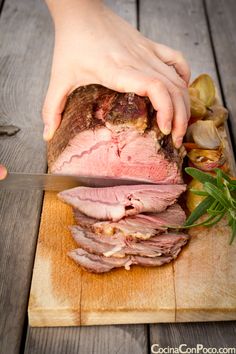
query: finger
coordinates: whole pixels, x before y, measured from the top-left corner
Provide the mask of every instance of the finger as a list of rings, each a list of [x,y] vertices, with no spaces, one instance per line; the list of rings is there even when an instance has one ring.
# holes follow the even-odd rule
[[[190,101],[189,94],[188,90],[184,90],[183,95],[184,100],[187,114],[187,119],[189,120],[191,115],[190,108]]]
[[[188,84],[190,79],[191,73],[190,68],[186,60],[181,52],[177,51],[174,50],[164,45],[160,44],[155,44],[154,47],[155,52],[160,59],[168,65],[173,65],[178,74],[184,79],[184,81]]]
[[[183,94],[179,91],[176,90],[175,92],[172,92],[172,100],[174,108],[174,114],[172,130],[172,136],[175,147],[178,148],[180,147],[182,143],[183,137],[185,135],[188,123],[188,117],[184,100]]]
[[[7,175],[7,170],[5,166],[1,165],[0,166],[0,180],[6,179],[5,178]]]
[[[172,101],[172,104],[174,109],[173,116],[177,115],[177,119],[180,123],[181,125],[181,119],[179,119],[179,115],[185,117],[184,122],[190,118],[190,108],[188,91],[186,88],[182,89],[173,84],[169,79],[162,74],[156,72],[152,69],[148,68],[145,68],[145,73],[149,75],[151,77],[156,78],[162,82],[165,86],[168,91]],[[180,142],[182,138],[181,132],[179,139]],[[185,134],[186,130],[182,129],[184,131],[183,135]],[[179,101],[181,101],[181,105],[178,104]],[[172,125],[171,124],[170,127],[170,131],[172,127]]]
[[[173,105],[168,91],[165,86],[160,80],[156,79],[150,79],[149,83],[147,85],[146,93],[145,93],[149,98],[154,108],[157,112],[157,123],[162,133],[166,135],[170,134],[172,126],[173,114]]]
[[[173,117],[173,107],[170,95],[166,87],[162,81],[155,77],[149,76],[149,75],[134,69],[120,69],[114,71],[108,81],[105,81],[101,84],[119,92],[133,92],[141,96],[148,96],[154,108],[157,112],[157,122],[160,129],[164,134],[169,134],[171,130],[172,121]]]
[[[43,136],[44,140],[49,141],[53,136],[56,130],[59,126],[61,121],[61,115],[64,109],[66,101],[68,96],[68,92],[70,91],[70,86],[58,82],[50,82],[47,94],[45,100],[42,112],[43,120],[45,125],[44,130]]]

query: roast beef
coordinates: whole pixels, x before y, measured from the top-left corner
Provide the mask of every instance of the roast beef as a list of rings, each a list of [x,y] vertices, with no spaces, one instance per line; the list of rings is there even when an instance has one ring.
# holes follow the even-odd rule
[[[176,251],[175,256],[163,256],[153,257],[132,256],[128,256],[120,258],[116,257],[110,257],[102,256],[90,253],[81,248],[79,248],[69,252],[69,256],[79,265],[88,271],[96,273],[102,273],[107,272],[115,268],[125,267],[125,269],[129,270],[131,265],[151,266],[153,267],[162,265],[171,262],[175,258],[176,258],[180,250]]]
[[[148,257],[153,257],[165,255],[169,255],[173,257],[186,243],[188,239],[187,235],[183,233],[163,233],[157,236],[152,237],[147,240],[142,240],[130,237],[129,238],[119,233],[115,233],[114,235],[110,236],[99,235],[89,231],[87,231],[78,226],[72,226],[71,228],[72,235],[77,244],[82,248],[91,253],[107,256],[123,257],[126,255],[138,255]]]
[[[168,227],[175,228],[173,227],[180,228],[184,223],[186,218],[185,213],[181,207],[176,203],[163,212],[157,213],[152,213],[140,214],[132,216],[128,216],[116,222],[108,221],[98,221],[97,219],[91,218],[83,214],[77,209],[73,210],[75,220],[77,224],[83,228],[93,232],[100,235],[109,236],[113,235],[118,232],[122,235],[126,237],[130,237],[142,239],[147,239],[160,233],[166,231]]]
[[[92,188],[80,187],[58,193],[59,198],[73,207],[77,225],[71,226],[71,233],[79,247],[68,254],[78,264],[90,271],[98,273],[106,272],[114,268],[123,267],[127,269],[133,264],[145,266],[159,266],[174,260],[188,240],[188,236],[181,232],[171,231],[167,228],[178,228],[184,223],[185,215],[179,205],[175,204],[178,197],[185,189],[182,178],[182,164],[184,149],[175,150],[170,136],[164,136],[160,131],[156,122],[156,113],[147,97],[140,97],[132,93],[119,93],[98,85],[88,85],[77,89],[70,95],[67,101],[60,126],[48,146],[48,159],[49,169],[51,173],[71,174],[89,176],[107,176],[129,178],[153,182],[157,184],[129,186],[118,186],[110,188]]]
[[[120,219],[125,216],[146,212],[160,212],[164,210],[170,205],[174,203],[179,196],[185,189],[185,185],[146,185],[124,186],[118,186],[110,188],[97,188],[79,187],[64,191],[59,193],[59,198],[78,209],[83,213],[90,217],[102,220],[111,220],[115,221]]]
[[[177,150],[173,147],[171,136],[164,136],[160,131],[156,122],[156,115],[148,98],[140,97],[132,93],[119,93],[98,85],[89,85],[77,88],[68,98],[60,126],[48,146],[48,162],[50,171],[54,173],[113,176],[133,178],[147,180],[162,184],[182,183],[181,171],[183,155],[183,149]]]

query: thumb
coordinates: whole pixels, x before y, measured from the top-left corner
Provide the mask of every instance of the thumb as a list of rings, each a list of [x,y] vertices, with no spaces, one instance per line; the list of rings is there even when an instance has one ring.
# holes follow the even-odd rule
[[[44,128],[43,137],[45,141],[49,141],[53,136],[56,130],[59,126],[61,121],[61,115],[64,109],[68,94],[70,88],[64,84],[55,82],[56,81],[51,81],[47,92],[43,107],[42,114],[43,119],[44,123]]]

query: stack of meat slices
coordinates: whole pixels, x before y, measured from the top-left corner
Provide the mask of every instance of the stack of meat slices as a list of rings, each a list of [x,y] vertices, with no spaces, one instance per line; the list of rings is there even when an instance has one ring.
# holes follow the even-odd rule
[[[185,189],[185,185],[138,185],[136,186],[120,186],[109,188],[95,188],[79,187],[59,193],[59,198],[73,207],[76,225],[70,227],[71,233],[79,248],[71,251],[69,255],[75,262],[87,270],[92,272],[101,273],[109,271],[114,268],[123,267],[128,270],[131,265],[158,266],[168,263],[177,257],[182,247],[188,242],[188,235],[177,231],[185,221],[185,213],[176,201],[179,196]]]

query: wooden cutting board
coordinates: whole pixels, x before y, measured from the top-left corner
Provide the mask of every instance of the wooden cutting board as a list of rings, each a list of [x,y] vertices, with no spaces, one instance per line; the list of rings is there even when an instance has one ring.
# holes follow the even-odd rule
[[[105,274],[98,275],[89,273],[81,269],[67,256],[67,251],[77,247],[68,230],[68,225],[74,224],[71,208],[58,200],[55,193],[49,191],[45,194],[31,289],[28,312],[30,326],[67,326],[135,323],[174,322],[236,320],[236,242],[229,247],[230,231],[224,219],[221,224],[210,229],[198,227],[191,231],[192,239],[178,257],[176,261],[161,267],[152,268],[132,267],[130,271],[123,269],[117,269]]]

